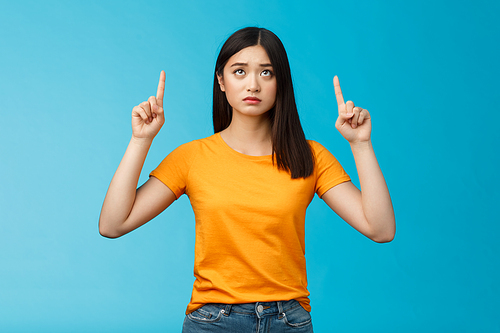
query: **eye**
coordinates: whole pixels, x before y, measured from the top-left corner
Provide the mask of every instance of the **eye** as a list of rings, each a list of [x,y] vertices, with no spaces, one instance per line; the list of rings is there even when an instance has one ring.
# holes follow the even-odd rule
[[[274,74],[269,70],[263,70],[261,74],[263,76],[271,76]]]
[[[246,72],[242,69],[236,69],[233,73],[237,75],[244,75],[245,73]]]

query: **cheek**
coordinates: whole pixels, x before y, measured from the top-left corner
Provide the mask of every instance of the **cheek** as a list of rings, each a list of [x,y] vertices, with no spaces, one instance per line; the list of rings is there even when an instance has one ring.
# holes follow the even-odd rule
[[[277,86],[275,82],[274,84],[270,85],[268,92],[269,90],[269,97],[273,100],[275,101],[276,100]]]
[[[237,81],[230,78],[230,79],[225,80],[224,84],[226,92],[226,94],[234,94],[239,90],[238,83]]]
[[[235,87],[231,85],[226,85],[225,87],[226,89],[225,94],[228,101],[229,102],[231,103],[236,97],[237,94],[236,93]]]

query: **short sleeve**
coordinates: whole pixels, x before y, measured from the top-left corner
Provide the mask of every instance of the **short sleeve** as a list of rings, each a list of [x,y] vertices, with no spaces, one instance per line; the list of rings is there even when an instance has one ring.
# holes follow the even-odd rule
[[[320,197],[330,189],[339,184],[350,180],[350,178],[336,158],[324,147],[320,144],[314,141],[309,141],[311,147],[315,158],[314,172],[316,179],[315,191],[319,197]]]
[[[177,199],[183,194],[185,194],[190,167],[192,163],[191,160],[196,146],[195,141],[181,145],[164,158],[157,168],[150,173],[150,177],[154,176],[166,185],[175,195]]]

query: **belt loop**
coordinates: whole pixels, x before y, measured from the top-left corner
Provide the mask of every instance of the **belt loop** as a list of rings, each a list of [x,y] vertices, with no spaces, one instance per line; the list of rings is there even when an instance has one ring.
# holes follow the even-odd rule
[[[224,315],[229,316],[229,315],[231,311],[232,305],[230,304],[226,304],[223,312]]]
[[[277,303],[279,314],[280,318],[283,314],[284,317],[284,312],[283,310],[282,303],[283,302],[279,301]]]

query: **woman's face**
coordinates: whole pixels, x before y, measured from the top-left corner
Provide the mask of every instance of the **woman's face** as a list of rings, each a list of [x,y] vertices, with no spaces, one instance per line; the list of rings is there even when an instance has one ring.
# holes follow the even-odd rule
[[[233,110],[233,117],[235,112],[249,116],[259,116],[264,114],[274,106],[276,99],[276,79],[267,53],[261,45],[248,47],[243,49],[231,57],[226,64],[223,71],[223,77],[218,77],[221,90],[225,92],[226,97]]]

